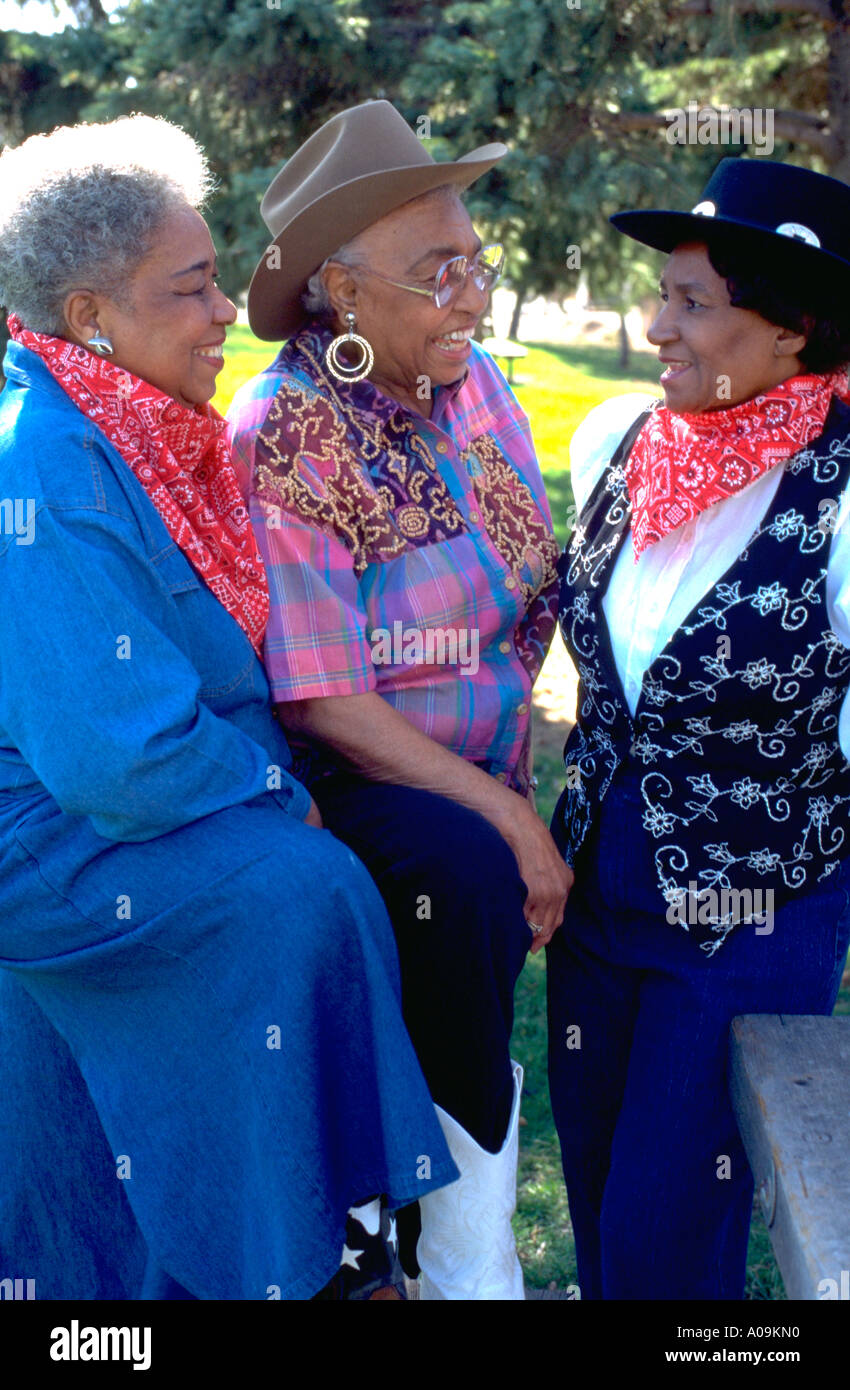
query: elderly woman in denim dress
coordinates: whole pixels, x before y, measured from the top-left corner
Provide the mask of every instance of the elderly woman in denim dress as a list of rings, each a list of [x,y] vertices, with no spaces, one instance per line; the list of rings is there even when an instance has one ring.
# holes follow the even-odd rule
[[[324,831],[310,794],[291,774],[289,748],[273,715],[259,654],[269,605],[265,572],[232,468],[222,420],[209,406],[235,308],[216,285],[215,250],[197,207],[209,182],[202,154],[187,135],[166,123],[137,117],[35,137],[0,159],[0,289],[12,330],[0,417],[0,496],[13,502],[0,537],[0,1065],[0,1274],[33,1279],[37,1299],[157,1297],[232,1299],[387,1296],[395,1271],[361,1261],[381,1230],[380,1194],[397,1206],[456,1176],[401,1017],[394,942],[379,895],[350,851]]]
[[[531,691],[555,627],[557,548],[526,418],[496,365],[471,338],[502,265],[501,247],[483,246],[458,195],[506,153],[503,145],[487,145],[452,163],[436,163],[391,104],[379,100],[339,113],[292,155],[265,195],[262,211],[274,239],[256,270],[247,302],[251,325],[264,340],[287,340],[274,363],[238,393],[228,416],[272,590],[264,657],[279,717],[297,746],[297,765],[329,826],[367,864],[388,906],[400,954],[404,1015],[462,1178],[421,1203],[421,1297],[452,1299],[523,1298],[523,1285],[510,1228],[515,1188],[520,1071],[509,1054],[514,984],[528,951],[545,945],[560,923],[570,875],[534,808],[530,757]]]

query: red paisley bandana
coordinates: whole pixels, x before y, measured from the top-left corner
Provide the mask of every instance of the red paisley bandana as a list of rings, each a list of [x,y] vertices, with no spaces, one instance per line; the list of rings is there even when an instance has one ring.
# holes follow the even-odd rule
[[[796,375],[772,389],[727,409],[680,415],[662,406],[655,409],[641,430],[628,458],[625,475],[632,506],[632,533],[636,561],[643,550],[716,503],[741,491],[750,483],[821,435],[833,394],[850,400],[846,370],[824,375]]]
[[[12,338],[38,355],[75,404],[109,439],[147,492],[171,535],[210,589],[245,632],[259,656],[269,612],[268,584],[264,565],[238,484],[224,433],[226,421],[209,405],[194,409],[183,405],[134,375],[64,339],[26,330],[16,316],[9,314],[8,323]]]

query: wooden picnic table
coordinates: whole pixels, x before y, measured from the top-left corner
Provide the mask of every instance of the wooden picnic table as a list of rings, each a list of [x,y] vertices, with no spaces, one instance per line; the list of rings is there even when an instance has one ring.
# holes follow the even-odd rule
[[[489,337],[483,340],[482,345],[492,356],[505,360],[507,364],[507,378],[508,382],[513,382],[513,375],[514,361],[528,356],[528,349],[521,344],[507,338]]]
[[[734,1018],[731,1029],[732,1055],[730,1090],[742,1138],[755,1180],[756,1189],[789,1300],[850,1299],[850,1017],[787,1015],[745,1015]]]

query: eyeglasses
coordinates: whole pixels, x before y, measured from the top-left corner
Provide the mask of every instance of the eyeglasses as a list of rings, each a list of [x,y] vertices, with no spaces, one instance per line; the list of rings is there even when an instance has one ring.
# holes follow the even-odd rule
[[[488,293],[502,274],[505,258],[503,245],[497,243],[482,247],[474,257],[457,256],[444,263],[436,273],[432,287],[427,289],[395,281],[365,266],[353,267],[372,275],[393,286],[431,297],[437,308],[444,308],[452,303],[465,285],[467,278],[471,276],[475,285],[481,292]]]

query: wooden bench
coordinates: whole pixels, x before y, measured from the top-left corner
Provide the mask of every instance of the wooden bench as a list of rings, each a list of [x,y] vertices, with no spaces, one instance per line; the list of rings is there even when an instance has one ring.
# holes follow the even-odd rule
[[[771,1015],[743,1015],[732,1020],[730,1090],[742,1139],[754,1176],[756,1189],[789,1300],[850,1299],[850,1017]]]

